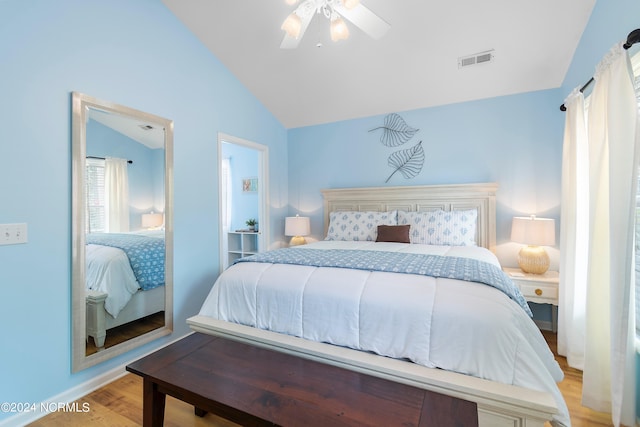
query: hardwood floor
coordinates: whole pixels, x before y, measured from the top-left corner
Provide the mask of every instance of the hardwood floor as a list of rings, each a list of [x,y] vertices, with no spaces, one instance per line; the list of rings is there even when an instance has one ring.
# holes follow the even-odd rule
[[[107,427],[133,427],[142,425],[142,378],[132,374],[127,374],[119,379],[91,393],[78,401],[81,408],[83,403],[88,403],[90,410],[84,413],[80,412],[74,413],[56,412],[46,416],[28,426],[33,427],[82,427],[86,426]],[[237,425],[214,415],[208,414],[202,418],[194,416],[194,407],[167,395],[164,426],[169,427],[237,427]]]
[[[78,401],[81,408],[83,403],[88,403],[90,410],[85,413],[75,413],[55,412],[31,424],[30,427],[46,427],[103,426],[107,427],[120,426],[125,427],[142,425],[142,378],[132,374],[127,374],[121,378],[89,394]],[[609,414],[600,413],[581,406],[580,399],[582,384],[582,378],[581,371],[568,367],[565,358],[557,355],[556,335],[547,331],[543,333],[565,374],[565,379],[558,385],[569,407],[573,427],[591,427],[612,426]],[[193,407],[178,400],[167,396],[165,419],[165,426],[172,427],[231,427],[235,424],[208,413],[204,418],[195,417]]]
[[[164,326],[165,311],[162,311],[125,324],[108,330],[104,348],[108,348],[132,338],[139,336],[156,329]],[[86,355],[88,356],[97,352],[98,350],[92,338],[87,340],[86,347]]]

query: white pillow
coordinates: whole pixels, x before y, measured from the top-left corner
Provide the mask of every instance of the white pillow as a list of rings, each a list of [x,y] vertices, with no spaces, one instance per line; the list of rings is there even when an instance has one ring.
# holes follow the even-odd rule
[[[325,240],[350,241],[371,241],[375,242],[377,238],[377,229],[378,225],[397,225],[397,211],[383,212],[378,212],[366,211],[362,212],[354,211],[335,211],[330,213],[330,219],[328,231]]]
[[[411,243],[437,245],[460,246],[476,246],[476,234],[477,210],[471,209],[469,210],[456,210],[450,211],[438,210],[422,212],[410,212],[398,211],[398,225],[411,224],[410,237]]]

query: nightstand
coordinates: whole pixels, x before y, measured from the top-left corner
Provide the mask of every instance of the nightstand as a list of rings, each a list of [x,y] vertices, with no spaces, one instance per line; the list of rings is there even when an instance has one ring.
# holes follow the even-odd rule
[[[557,320],[559,281],[559,273],[556,271],[548,271],[543,274],[535,274],[525,273],[518,268],[505,268],[503,269],[519,288],[527,301],[536,303],[552,305],[552,331],[557,333]]]

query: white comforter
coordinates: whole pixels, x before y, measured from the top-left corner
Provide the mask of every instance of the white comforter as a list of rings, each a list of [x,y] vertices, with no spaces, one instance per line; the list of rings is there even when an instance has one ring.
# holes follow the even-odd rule
[[[568,410],[556,383],[562,380],[563,374],[537,327],[520,306],[500,291],[487,285],[450,279],[404,274],[321,267],[244,262],[231,266],[217,280],[200,311],[201,315],[304,338],[377,353],[389,357],[407,359],[421,365],[449,370],[499,382],[549,392],[555,397],[560,412],[554,422],[558,425],[570,425]],[[477,247],[453,247],[388,243],[322,241],[305,246],[310,249],[358,249],[413,252],[451,256],[467,256],[500,265],[491,251]]]
[[[87,289],[103,292],[108,294],[105,300],[105,310],[115,319],[121,310],[129,301],[134,293],[138,291],[139,285],[131,268],[130,262],[125,252],[120,249],[107,246],[88,244],[86,247],[86,285]]]

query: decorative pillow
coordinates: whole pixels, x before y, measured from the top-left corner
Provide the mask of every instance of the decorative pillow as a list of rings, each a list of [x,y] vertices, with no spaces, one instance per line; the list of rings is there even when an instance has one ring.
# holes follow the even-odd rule
[[[438,210],[423,212],[410,212],[398,211],[398,224],[404,225],[408,223],[411,227],[410,236],[411,243],[438,245],[461,246],[476,246],[476,234],[477,210],[473,209],[469,210],[458,210],[448,211]]]
[[[377,229],[377,237],[376,242],[389,242],[410,243],[409,230],[410,232],[410,225],[379,225]]]
[[[373,212],[367,211],[363,212],[353,211],[336,211],[330,213],[330,221],[327,235],[325,240],[352,241],[376,241],[378,225],[397,225],[397,211],[383,212]]]

